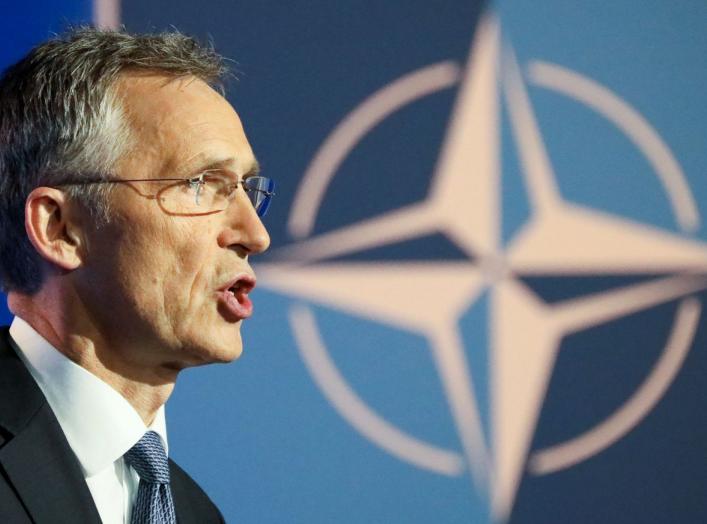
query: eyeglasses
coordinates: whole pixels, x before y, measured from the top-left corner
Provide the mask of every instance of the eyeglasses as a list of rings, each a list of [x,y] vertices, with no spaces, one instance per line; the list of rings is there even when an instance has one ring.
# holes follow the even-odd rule
[[[269,208],[274,192],[275,181],[267,177],[257,175],[249,176],[239,181],[236,175],[222,170],[208,170],[196,176],[187,178],[131,179],[93,179],[64,182],[58,185],[119,184],[126,184],[143,197],[155,200],[164,212],[171,215],[186,216],[201,216],[225,211],[235,197],[238,186],[242,186],[259,217],[263,217]],[[138,182],[169,183],[153,195],[143,193],[131,184]]]

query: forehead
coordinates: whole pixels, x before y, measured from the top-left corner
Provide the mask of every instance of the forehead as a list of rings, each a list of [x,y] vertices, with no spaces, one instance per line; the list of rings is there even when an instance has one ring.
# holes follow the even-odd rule
[[[130,154],[121,167],[128,170],[134,177],[138,171],[144,177],[166,177],[187,175],[210,164],[227,161],[228,167],[241,174],[248,172],[256,163],[252,150],[245,135],[241,121],[233,107],[218,93],[201,80],[193,77],[171,78],[156,74],[128,74],[121,78],[117,85],[117,91],[135,140]]]

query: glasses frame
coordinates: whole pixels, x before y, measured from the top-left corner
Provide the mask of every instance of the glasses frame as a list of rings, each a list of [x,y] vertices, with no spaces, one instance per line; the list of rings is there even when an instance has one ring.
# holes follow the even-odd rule
[[[52,185],[58,187],[72,185],[115,184],[125,184],[139,195],[150,200],[156,200],[159,207],[166,214],[172,216],[205,216],[225,211],[233,200],[239,185],[247,193],[249,189],[264,194],[267,199],[262,213],[255,207],[255,203],[248,197],[259,217],[265,216],[269,207],[270,201],[275,192],[254,188],[246,188],[245,184],[249,179],[260,178],[270,180],[274,189],[274,184],[271,178],[258,175],[249,175],[239,180],[235,173],[221,169],[203,171],[197,175],[189,177],[177,178],[148,178],[126,179],[90,179],[72,180]],[[185,183],[189,186],[196,184],[203,184],[205,177],[211,174],[223,174],[226,173],[236,180],[227,186],[229,191],[226,197],[228,201],[227,208],[199,213],[178,213],[165,209],[160,198],[162,193],[181,183]],[[161,189],[153,195],[144,193],[131,184],[140,182],[176,182]],[[198,203],[199,193],[196,197]]]

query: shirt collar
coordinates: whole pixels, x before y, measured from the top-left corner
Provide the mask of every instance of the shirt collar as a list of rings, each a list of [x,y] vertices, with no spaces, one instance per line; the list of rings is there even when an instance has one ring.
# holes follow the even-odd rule
[[[152,424],[148,429],[134,408],[123,396],[102,380],[68,358],[55,348],[21,318],[15,317],[10,328],[10,334],[18,346],[20,356],[45,396],[82,468],[86,477],[92,476],[122,457],[143,435],[149,428],[160,435],[166,451],[168,450],[164,405],[159,408]]]

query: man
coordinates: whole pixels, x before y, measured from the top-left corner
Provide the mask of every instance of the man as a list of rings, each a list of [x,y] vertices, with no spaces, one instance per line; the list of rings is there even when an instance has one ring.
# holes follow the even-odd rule
[[[269,204],[274,184],[257,173],[259,168],[236,112],[214,88],[225,73],[219,56],[178,33],[142,36],[80,28],[39,46],[0,78],[0,275],[15,321],[0,334],[0,522],[191,522],[223,522],[222,515],[196,483],[168,458],[164,408],[180,371],[190,366],[235,360],[242,352],[240,326],[253,310],[248,295],[256,283],[248,258],[267,249],[270,238],[260,219]]]

